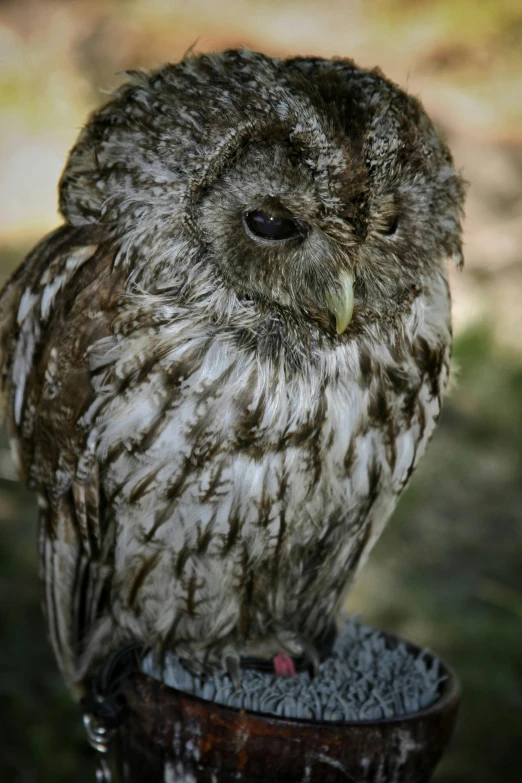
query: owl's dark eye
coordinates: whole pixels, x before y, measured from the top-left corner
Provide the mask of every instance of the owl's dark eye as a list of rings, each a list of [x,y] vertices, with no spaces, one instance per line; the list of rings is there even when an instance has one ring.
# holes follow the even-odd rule
[[[395,234],[398,228],[399,222],[399,215],[392,215],[386,219],[385,224],[379,229],[379,233],[388,236]]]
[[[303,236],[303,228],[301,222],[291,218],[276,216],[261,210],[256,210],[243,213],[243,219],[249,231],[255,236],[265,239],[278,241]]]

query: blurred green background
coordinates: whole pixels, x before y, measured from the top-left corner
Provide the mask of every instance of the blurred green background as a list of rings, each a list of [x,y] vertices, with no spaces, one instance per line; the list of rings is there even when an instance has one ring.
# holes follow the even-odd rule
[[[303,54],[351,56],[364,66],[380,65],[385,73],[422,100],[447,137],[469,186],[465,235],[466,265],[463,273],[453,273],[456,379],[431,447],[349,598],[349,610],[360,612],[363,619],[434,649],[456,668],[463,681],[464,697],[456,736],[434,779],[440,783],[496,783],[521,780],[522,704],[522,186],[522,7],[520,0],[334,0],[290,2],[271,0],[197,0],[189,5],[176,0],[14,0],[0,3],[0,282],[4,281],[37,239],[57,224],[56,184],[67,153],[87,115],[121,79],[121,70],[178,60],[194,41],[199,52],[244,45],[275,55]],[[34,500],[15,479],[5,437],[0,444],[0,716],[0,781],[20,783],[94,781],[93,765],[76,710],[56,670],[40,613],[36,552],[36,512]]]

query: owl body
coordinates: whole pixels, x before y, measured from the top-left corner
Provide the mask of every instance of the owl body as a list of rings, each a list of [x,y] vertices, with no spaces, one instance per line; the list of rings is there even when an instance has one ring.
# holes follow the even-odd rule
[[[110,652],[129,641],[175,651],[200,665],[218,663],[228,656],[274,656],[281,650],[298,656],[328,632],[355,572],[365,560],[425,448],[438,417],[449,370],[451,335],[446,259],[459,256],[462,187],[447,151],[418,103],[375,72],[362,71],[349,61],[276,60],[246,51],[191,58],[152,74],[139,74],[90,120],[73,150],[61,182],[61,208],[67,223],[37,247],[3,292],[1,321],[3,376],[13,448],[21,473],[39,494],[41,511],[41,562],[49,630],[60,665],[70,684],[89,678]]]

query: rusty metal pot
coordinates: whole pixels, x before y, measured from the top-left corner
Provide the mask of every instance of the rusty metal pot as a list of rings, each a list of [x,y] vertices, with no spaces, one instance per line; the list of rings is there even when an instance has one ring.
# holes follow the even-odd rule
[[[135,673],[125,684],[123,691],[127,704],[126,716],[118,737],[118,767],[121,782],[128,783],[227,783],[231,780],[260,783],[276,782],[327,783],[422,783],[429,780],[452,735],[460,699],[460,686],[456,676],[449,666],[440,661],[445,678],[438,701],[424,710],[401,717],[362,722],[336,723],[281,718],[223,706],[183,693],[141,673]],[[398,643],[399,639],[390,635],[390,643]],[[419,649],[409,643],[410,650],[420,653]]]

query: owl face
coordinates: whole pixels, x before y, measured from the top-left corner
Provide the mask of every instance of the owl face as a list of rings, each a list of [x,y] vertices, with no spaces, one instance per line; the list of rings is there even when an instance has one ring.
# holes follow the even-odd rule
[[[447,150],[419,104],[376,72],[361,71],[350,61],[293,60],[279,61],[246,51],[192,58],[149,75],[139,75],[90,121],[72,153],[61,184],[61,209],[72,223],[103,222],[122,244],[125,260],[132,265],[132,280],[150,292],[186,291],[206,289],[223,290],[264,317],[274,317],[305,333],[312,329],[331,339],[349,339],[373,322],[396,320],[430,281],[439,275],[448,256],[460,257],[460,220],[462,185]]]
[[[281,142],[249,146],[203,198],[198,211],[198,226],[206,244],[209,261],[218,267],[223,277],[241,298],[256,299],[268,311],[272,308],[306,316],[324,328],[330,328],[331,306],[328,300],[329,293],[335,291],[343,271],[352,274],[346,255],[328,231],[328,214],[315,186],[313,176],[303,157]]]

